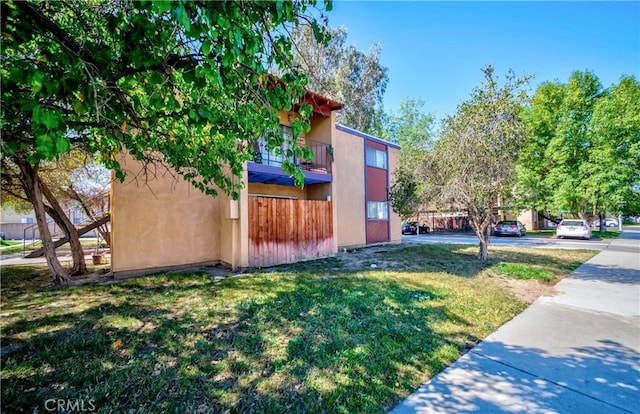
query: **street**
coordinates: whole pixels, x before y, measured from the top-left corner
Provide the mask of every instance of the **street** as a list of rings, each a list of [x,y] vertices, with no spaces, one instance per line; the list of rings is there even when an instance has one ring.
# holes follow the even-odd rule
[[[499,246],[529,247],[544,248],[579,249],[587,249],[600,251],[610,244],[611,239],[600,239],[595,232],[591,240],[561,239],[552,238],[546,235],[527,235],[521,238],[515,237],[491,237],[490,245]],[[403,235],[403,243],[438,244],[466,244],[477,245],[478,241],[477,237],[471,233],[458,234],[454,233],[427,233],[429,234],[411,235]]]

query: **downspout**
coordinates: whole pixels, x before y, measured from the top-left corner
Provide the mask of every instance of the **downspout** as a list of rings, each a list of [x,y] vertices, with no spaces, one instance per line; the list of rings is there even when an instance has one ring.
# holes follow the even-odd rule
[[[238,248],[237,243],[237,231],[238,221],[233,219],[232,224],[232,247],[232,271],[236,271],[238,269],[237,258],[237,252]]]
[[[240,250],[238,239],[238,228],[241,222],[240,217],[240,202],[242,195],[240,191],[237,201],[230,197],[229,202],[229,211],[228,218],[231,223],[231,267],[232,271],[236,271],[239,267],[238,250]],[[244,174],[246,174],[247,167],[247,163],[245,163]],[[235,176],[233,179],[235,185]]]
[[[390,193],[390,155],[389,146],[385,145],[386,159],[386,199],[385,199],[387,211],[387,241],[391,241],[391,209],[389,191]],[[419,212],[418,215],[418,221],[416,229],[416,235],[420,235],[420,229]]]
[[[362,140],[363,144],[363,149],[364,171],[364,208],[365,230],[365,245],[369,245],[369,236],[368,227],[369,222],[368,213],[368,194],[367,190],[368,186],[367,161],[366,153],[367,147],[367,137]]]

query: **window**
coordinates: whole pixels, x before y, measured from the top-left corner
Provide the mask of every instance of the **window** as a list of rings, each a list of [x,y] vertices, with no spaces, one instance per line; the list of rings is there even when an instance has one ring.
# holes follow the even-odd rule
[[[385,169],[387,168],[387,153],[371,147],[366,147],[366,164],[369,166]]]
[[[374,220],[388,220],[388,202],[372,201],[367,201],[367,219]]]
[[[264,136],[253,142],[254,147],[253,162],[259,163],[267,165],[278,166],[282,165],[286,158],[286,152],[291,147],[291,143],[293,139],[291,127],[284,125],[280,125],[280,130],[284,138],[284,142],[282,148],[276,148],[271,151],[267,150],[266,141]]]

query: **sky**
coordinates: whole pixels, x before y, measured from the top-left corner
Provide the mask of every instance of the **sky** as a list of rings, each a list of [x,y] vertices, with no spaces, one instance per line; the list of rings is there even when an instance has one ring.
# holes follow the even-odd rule
[[[491,64],[500,78],[511,68],[518,75],[533,75],[532,94],[540,83],[548,81],[566,83],[575,70],[594,72],[605,88],[617,83],[622,75],[633,75],[640,81],[640,1],[614,2],[493,1],[451,2],[421,1],[372,1],[334,0],[333,9],[327,13],[330,27],[344,26],[348,29],[347,44],[367,53],[374,42],[382,45],[381,64],[388,68],[389,80],[384,99],[384,110],[397,111],[399,103],[408,98],[418,98],[424,101],[423,112],[432,113],[438,120],[454,113],[458,104],[469,98],[474,87],[482,86],[483,76],[481,69]]]

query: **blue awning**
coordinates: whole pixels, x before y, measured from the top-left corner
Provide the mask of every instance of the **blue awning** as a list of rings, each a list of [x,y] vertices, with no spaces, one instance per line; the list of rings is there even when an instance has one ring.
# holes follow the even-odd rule
[[[293,178],[285,174],[279,166],[272,166],[249,162],[248,165],[248,181],[250,182],[281,185],[286,186],[294,186],[295,184]],[[327,173],[322,170],[303,170],[305,177],[304,182],[305,186],[315,184],[328,183],[332,182],[332,174]]]

